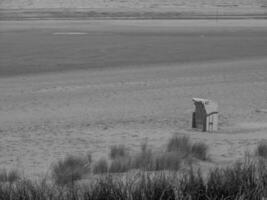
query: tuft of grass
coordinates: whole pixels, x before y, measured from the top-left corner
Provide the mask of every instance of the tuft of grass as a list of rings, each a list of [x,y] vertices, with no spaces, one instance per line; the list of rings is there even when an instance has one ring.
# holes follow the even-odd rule
[[[107,173],[109,168],[108,163],[106,159],[103,158],[99,160],[94,164],[93,171],[94,174],[98,174]]]
[[[12,169],[13,170],[8,171],[4,169],[3,168],[0,172],[0,182],[1,182],[13,183],[21,179],[20,173],[16,170]]]
[[[132,170],[132,161],[130,157],[127,158],[125,157],[121,158],[118,158],[112,161],[109,167],[109,172],[112,173],[121,173],[129,171],[131,168]]]
[[[155,156],[154,161],[153,170],[157,171],[164,170],[172,170],[176,171],[180,169],[181,164],[182,160],[182,155],[176,152],[166,152],[159,155]]]
[[[130,156],[126,157],[120,157],[116,159],[112,160],[109,170],[110,173],[113,173],[118,172],[116,173],[126,172],[132,169],[141,169],[147,171],[173,170],[177,170],[179,169],[181,164],[182,158],[181,154],[178,152],[172,152],[154,153],[148,148],[146,143],[141,145],[141,151],[135,155]]]
[[[196,158],[200,160],[207,160],[208,156],[207,158],[208,146],[204,143],[199,142],[197,143],[192,143],[189,138],[190,137],[183,136],[181,137],[173,136],[169,141],[167,145],[167,152],[178,152],[184,156],[184,158],[189,156],[191,155]]]
[[[85,159],[87,158],[71,155],[68,156],[62,160],[58,161],[52,168],[52,177],[54,180],[56,184],[63,185],[73,184],[76,181],[81,179],[83,175],[84,175],[90,172],[90,162],[92,161]]]
[[[149,200],[156,199],[162,200],[177,199],[176,196],[176,190],[174,187],[173,183],[175,178],[174,178],[163,173],[158,173],[157,175],[145,174],[144,173],[139,175],[139,177],[134,185],[133,189],[132,189],[128,199],[132,199],[136,200],[141,199],[145,199]],[[131,181],[130,184],[128,183],[131,187]]]
[[[259,175],[259,171],[258,164],[250,161],[247,161],[243,163],[237,162],[233,167],[229,167],[225,169],[216,169],[211,171],[208,179],[207,186],[208,195],[211,199],[217,197],[223,198],[227,197],[236,196],[243,199],[261,199],[263,190],[264,187]]]
[[[112,147],[111,145],[110,151],[110,155],[109,153],[110,158],[114,160],[114,159],[119,158],[120,158],[124,157],[128,155],[127,152],[127,151],[124,145],[113,145]]]
[[[123,145],[117,146],[113,146],[111,149],[110,156],[112,160],[109,167],[107,161],[101,160],[96,164],[95,168],[99,168],[99,170],[95,169],[93,173],[105,173],[108,171],[111,173],[119,173],[126,172],[132,169],[139,169],[147,171],[174,170],[176,171],[179,170],[183,159],[191,158],[193,157],[202,160],[206,160],[208,159],[207,155],[208,147],[205,143],[191,143],[190,139],[186,136],[180,137],[174,136],[168,142],[166,151],[159,153],[152,152],[152,150],[148,148],[147,141],[141,145],[141,151],[134,155],[126,154],[125,148]],[[106,169],[108,165],[108,170]]]
[[[256,153],[257,155],[267,159],[267,143],[261,143],[257,146],[256,151]]]
[[[236,162],[233,166],[226,168],[219,168],[211,169],[207,178],[203,178],[199,170],[196,174],[192,169],[188,174],[185,174],[183,178],[179,180],[179,189],[182,193],[182,197],[188,197],[185,199],[247,199],[256,200],[260,199],[267,194],[267,172],[266,167],[262,172],[262,167],[260,167],[259,163],[253,161],[245,160],[245,162]]]
[[[180,137],[174,136],[173,137],[169,139],[167,146],[167,152],[170,152],[175,151],[180,152],[185,154],[189,154],[191,151],[192,146],[190,141],[189,137],[184,136]]]
[[[207,155],[208,147],[206,144],[202,143],[194,143],[192,146],[191,152],[194,157],[201,160],[206,160],[208,159]]]
[[[141,145],[141,151],[135,155],[130,155],[122,157],[123,156],[119,156],[112,160],[111,164],[109,168],[109,172],[113,172],[111,173],[118,172],[124,172],[128,171],[132,169],[153,170],[153,155],[151,149],[148,149],[147,144],[148,143],[145,143]]]
[[[136,169],[151,170],[152,168],[153,157],[152,150],[148,148],[148,146],[146,142],[145,143],[141,145],[141,152],[136,154],[133,158],[131,164],[131,168]]]

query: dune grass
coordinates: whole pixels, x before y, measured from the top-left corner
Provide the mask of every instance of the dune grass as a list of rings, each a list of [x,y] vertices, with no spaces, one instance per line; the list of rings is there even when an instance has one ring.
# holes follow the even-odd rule
[[[191,170],[180,176],[174,173],[150,173],[140,172],[136,174],[128,175],[123,178],[110,174],[101,176],[91,183],[83,185],[78,184],[65,187],[58,185],[54,185],[45,181],[37,182],[26,180],[16,181],[12,184],[7,185],[0,182],[0,199],[11,200],[23,199],[24,200],[101,200],[117,199],[124,200],[203,200],[209,199],[216,200],[242,200],[240,199],[260,200],[267,195],[267,162],[265,159],[261,162],[255,161],[249,161],[239,162],[227,168],[219,168],[211,169],[208,175],[204,177],[200,171]]]
[[[207,156],[208,146],[206,144],[198,142],[199,143],[194,143],[192,146],[191,152],[194,157],[199,159],[200,160],[204,160],[202,161],[208,160],[208,154]]]
[[[132,154],[129,153],[124,145],[111,146],[109,155],[110,159],[102,158],[99,160],[93,162],[90,153],[86,156],[78,156],[70,155],[61,160],[60,160],[53,165],[51,171],[51,176],[54,182],[59,185],[73,185],[77,181],[81,179],[85,176],[91,173],[95,174],[116,173],[123,173],[132,170],[155,171],[169,170],[174,171],[179,170],[183,161],[189,157],[194,157],[198,159],[205,160],[207,159],[208,146],[203,143],[192,143],[188,137],[179,137],[175,136],[170,139],[165,150],[160,152],[154,152],[149,148],[147,143],[142,144],[139,152]],[[0,175],[0,182],[4,180],[9,180],[9,182],[15,181],[18,176],[14,171],[14,173],[10,172],[9,174],[2,172]]]
[[[52,177],[56,184],[63,185],[72,184],[76,181],[81,179],[83,175],[90,172],[91,156],[84,157],[78,156],[70,155],[61,160],[60,160],[52,166]]]
[[[267,142],[263,143],[263,142],[259,144],[256,149],[256,155],[260,156],[267,159]]]
[[[0,171],[0,183],[12,183],[17,181],[21,179],[21,175],[20,174],[17,170],[13,169],[12,169],[8,171],[4,169],[3,169],[1,170]]]
[[[108,171],[108,161],[104,158],[103,158],[99,160],[94,164],[93,169],[93,173],[96,174],[100,174],[107,173]]]
[[[167,152],[178,152],[186,157],[188,156],[192,156],[200,160],[207,160],[208,158],[207,154],[208,150],[208,146],[204,143],[199,142],[195,143],[192,143],[189,137],[184,136],[180,137],[176,136],[173,136],[169,141],[167,145]]]
[[[183,136],[182,137],[174,136],[168,141],[166,149],[160,152],[154,152],[149,148],[147,143],[142,144],[139,152],[134,154],[129,154],[124,145],[111,146],[109,156],[112,160],[109,162],[103,158],[95,163],[93,173],[99,174],[100,173],[121,173],[136,169],[147,171],[154,171],[169,170],[176,171],[180,169],[182,161],[192,157],[201,160],[207,160],[208,158],[207,154],[208,150],[208,146],[206,144],[198,142],[199,143],[192,143],[189,137]]]
[[[133,156],[117,153],[113,158],[109,164],[106,159],[100,159],[90,168],[91,164],[91,156],[85,157],[69,156],[53,165],[52,172],[54,183],[45,179],[37,182],[36,181],[18,178],[12,178],[16,173],[4,171],[0,172],[0,199],[7,200],[105,200],[111,199],[130,200],[204,200],[208,199],[217,200],[260,200],[264,197],[267,197],[267,160],[262,157],[255,158],[247,157],[242,161],[237,162],[233,165],[226,168],[213,168],[204,176],[200,170],[192,169],[177,173],[176,170],[179,169],[181,162],[185,155],[189,155],[201,159],[207,159],[207,148],[205,144],[201,143],[192,143],[189,138],[184,137],[180,138],[173,137],[169,141],[165,151],[157,153],[148,148],[146,143],[141,146],[141,151]],[[85,183],[76,183],[85,173],[89,173],[89,167],[94,174],[95,173],[105,174],[100,176],[94,176]],[[141,168],[146,170],[128,173],[121,175],[111,173],[113,172],[124,172],[137,168]],[[169,169],[166,171],[155,171]]]
[[[242,161],[237,162],[233,165],[226,168],[212,168],[207,175],[203,175],[200,170],[192,169],[178,173],[170,171],[179,169],[181,162],[185,155],[189,154],[202,159],[206,158],[207,147],[201,143],[191,143],[189,139],[184,137],[180,138],[173,137],[170,140],[165,151],[158,153],[153,152],[149,149],[147,144],[143,144],[139,153],[134,156],[124,156],[125,154],[116,154],[110,164],[104,159],[97,160],[90,172],[104,174],[100,176],[95,177],[83,184],[75,182],[88,172],[91,161],[91,156],[85,157],[69,156],[55,164],[52,169],[54,182],[48,181],[45,179],[38,182],[30,180],[18,178],[6,178],[9,177],[15,177],[12,172],[3,171],[0,174],[0,199],[9,200],[105,200],[113,199],[128,200],[203,200],[209,199],[218,200],[260,200],[264,197],[267,197],[267,160],[261,157],[254,159],[247,157]],[[124,174],[123,176],[111,173],[112,172],[125,172],[132,168],[139,168],[146,169],[146,171],[138,171]],[[155,171],[169,169],[166,171]],[[154,172],[147,172],[152,169]]]
[[[177,151],[187,154],[189,154],[191,150],[191,145],[192,147],[189,137],[184,136],[180,137],[176,136],[173,136],[173,137],[169,139],[167,146],[167,151],[169,152],[174,151],[178,152]]]
[[[110,149],[110,153],[109,155],[111,159],[114,159],[124,157],[128,155],[128,153],[125,146],[123,145],[113,145],[113,147],[112,145]]]
[[[180,167],[180,165],[182,158],[177,152],[154,152],[150,149],[148,147],[147,143],[145,143],[141,145],[141,151],[133,155],[129,155],[121,157],[121,156],[117,158],[112,160],[109,168],[109,172],[112,173],[117,173],[126,172],[130,170],[137,169],[147,171],[171,170],[178,170]]]

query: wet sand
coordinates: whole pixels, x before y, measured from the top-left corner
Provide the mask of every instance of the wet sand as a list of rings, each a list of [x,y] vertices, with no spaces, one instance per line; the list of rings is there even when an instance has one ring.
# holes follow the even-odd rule
[[[210,20],[180,20],[161,21],[104,21],[42,21],[0,22],[0,43],[1,47],[0,52],[0,77],[32,73],[37,73],[84,69],[122,68],[134,66],[152,65],[156,64],[189,63],[197,63],[220,60],[233,60],[265,57],[267,46],[267,22],[264,20],[235,20],[231,21],[225,20],[218,21]]]

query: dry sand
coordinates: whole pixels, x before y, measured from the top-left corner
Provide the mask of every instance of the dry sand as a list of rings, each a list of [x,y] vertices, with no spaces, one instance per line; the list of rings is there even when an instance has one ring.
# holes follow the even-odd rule
[[[134,151],[138,149],[141,143],[147,140],[153,149],[162,149],[170,136],[174,134],[187,134],[195,141],[202,141],[208,144],[210,148],[210,156],[213,163],[226,164],[242,157],[246,151],[253,151],[257,143],[267,140],[267,113],[255,111],[267,108],[267,54],[266,56],[227,60],[216,60],[199,63],[185,63],[153,64],[149,65],[114,68],[107,68],[100,70],[84,70],[4,77],[0,77],[0,167],[17,168],[23,171],[28,175],[39,175],[45,173],[49,168],[52,162],[69,154],[82,154],[90,151],[95,159],[107,155],[110,145],[119,144],[124,144]],[[220,121],[220,130],[216,133],[204,133],[191,130],[191,115],[193,109],[192,97],[201,97],[213,99],[219,103]]]

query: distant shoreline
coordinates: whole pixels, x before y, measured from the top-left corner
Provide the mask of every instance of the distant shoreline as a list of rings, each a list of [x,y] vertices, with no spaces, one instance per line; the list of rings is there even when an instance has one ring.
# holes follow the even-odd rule
[[[109,9],[105,10],[101,9],[97,10],[77,9],[0,9],[0,21],[19,20],[52,20],[56,19],[65,20],[72,20],[70,19],[79,20],[112,20],[117,19],[121,20],[146,19],[189,19],[209,19],[213,20],[220,19],[267,19],[267,9],[259,7],[259,8],[246,9],[242,8],[242,9],[233,7],[229,8],[219,7],[213,7],[204,9],[200,8],[196,9],[192,9],[188,8],[175,11],[162,10],[121,10],[123,11]]]

